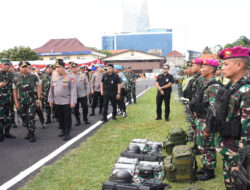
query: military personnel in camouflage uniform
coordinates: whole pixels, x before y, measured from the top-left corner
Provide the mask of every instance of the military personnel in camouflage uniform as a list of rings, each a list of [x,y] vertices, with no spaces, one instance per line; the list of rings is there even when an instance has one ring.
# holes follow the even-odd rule
[[[49,102],[51,107],[55,107],[56,113],[56,114],[58,118],[60,129],[62,129],[61,134],[60,132],[59,137],[63,137],[65,141],[70,139],[70,132],[72,124],[71,113],[71,109],[74,108],[77,102],[77,94],[76,85],[74,77],[73,77],[66,72],[65,68],[65,64],[63,60],[59,58],[56,62],[57,71],[52,74],[50,89],[48,98],[48,102]]]
[[[235,170],[239,170],[238,165],[238,160],[241,155],[240,150],[249,143],[250,139],[250,75],[248,69],[250,52],[249,48],[242,47],[226,48],[220,52],[219,56],[223,61],[222,73],[223,73],[225,77],[229,78],[231,82],[224,88],[227,88],[233,92],[229,97],[229,102],[226,116],[225,120],[221,126],[220,135],[217,140],[216,145],[216,150],[222,155],[223,161],[223,170],[225,185],[228,190],[234,189],[234,183],[235,181],[231,173]],[[221,112],[219,108],[216,108],[217,113],[216,117],[219,117],[219,112]],[[229,134],[222,134],[225,132],[229,132]],[[219,97],[220,90],[217,95]],[[235,91],[232,90],[235,88]],[[237,135],[235,134],[240,133]]]
[[[134,103],[136,104],[136,76],[134,72],[133,73],[132,69],[130,65],[128,68],[128,71],[126,75],[127,81],[128,79],[127,86],[127,98],[130,105],[131,103],[131,101],[133,96]],[[131,93],[132,94],[132,98],[131,95]]]
[[[192,98],[196,91],[198,89],[202,87],[205,80],[205,78],[201,75],[200,71],[203,61],[200,59],[193,59],[192,62],[192,66],[191,68],[193,75],[194,80],[192,81],[190,85],[191,85],[191,90],[192,92],[189,104],[189,109],[190,109],[192,113],[191,114],[192,117],[191,122],[192,128],[194,132],[194,136],[193,138],[194,142],[193,151],[197,155],[201,153],[199,152],[196,139],[197,135],[196,127],[197,125],[197,118],[194,114],[191,108],[191,107],[190,103],[192,102]]]
[[[11,127],[12,122],[10,117],[11,113],[12,98],[13,94],[12,90],[13,80],[13,76],[11,72],[9,72],[9,68],[11,64],[11,62],[7,59],[4,59],[0,60],[2,68],[2,69],[0,72],[0,141],[4,141],[4,137],[9,138],[15,138],[15,136],[10,134],[9,132]],[[5,130],[5,135],[4,133]]]
[[[196,127],[197,135],[197,142],[198,148],[202,155],[201,160],[203,167],[197,174],[202,174],[196,178],[197,180],[204,181],[211,179],[215,177],[214,170],[216,167],[216,154],[214,138],[215,138],[215,132],[210,132],[209,136],[205,137],[204,135],[204,131],[206,127],[206,123],[208,119],[212,119],[207,117],[208,112],[215,112],[215,99],[217,91],[221,88],[220,83],[216,80],[215,75],[216,70],[220,63],[216,60],[204,60],[202,65],[201,72],[202,76],[206,79],[203,85],[203,87],[198,90],[198,96],[196,103],[195,115],[197,118],[197,123]]]
[[[35,142],[36,140],[34,133],[35,129],[35,117],[36,107],[41,105],[40,104],[40,97],[39,82],[38,78],[34,75],[28,73],[28,65],[25,61],[21,61],[19,64],[20,74],[17,75],[14,81],[13,86],[14,99],[16,107],[19,112],[23,122],[23,126],[27,128],[28,129],[28,133],[25,138],[25,139],[29,139],[30,142]]]
[[[46,124],[52,123],[51,122],[51,108],[48,102],[48,96],[50,88],[51,79],[51,75],[53,70],[53,65],[50,64],[46,66],[45,74],[42,76],[41,81],[41,96],[43,108],[45,108],[45,112],[46,112],[47,119],[45,123]]]
[[[13,89],[11,92],[12,94],[11,99],[12,97],[10,108],[11,108],[10,115],[11,125],[13,128],[17,128],[17,126],[15,122],[15,115],[14,104]],[[14,69],[14,66],[13,68],[11,63],[9,70],[13,75],[13,82],[14,80],[14,79],[17,73]],[[19,123],[19,120],[18,121]]]

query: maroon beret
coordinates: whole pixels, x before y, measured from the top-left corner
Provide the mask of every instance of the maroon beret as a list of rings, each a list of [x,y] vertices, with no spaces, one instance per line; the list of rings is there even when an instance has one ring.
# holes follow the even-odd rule
[[[192,64],[197,64],[202,65],[203,64],[203,60],[202,60],[198,58],[192,60]]]
[[[240,58],[249,57],[250,55],[250,49],[246,47],[241,47],[237,46],[232,48],[227,48],[221,51],[219,54],[220,59],[225,60],[225,59],[236,58]]]

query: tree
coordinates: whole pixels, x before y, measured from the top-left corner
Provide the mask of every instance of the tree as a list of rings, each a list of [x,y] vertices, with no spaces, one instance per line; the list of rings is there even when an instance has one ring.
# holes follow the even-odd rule
[[[7,58],[11,60],[12,61],[30,60],[39,60],[40,58],[31,48],[22,46],[18,46],[20,47],[15,47],[7,50],[3,50],[0,54],[0,58]]]
[[[241,36],[239,39],[234,42],[230,44],[231,43],[226,44],[224,48],[231,48],[237,46],[246,47],[250,48],[250,39],[249,39],[245,36]]]
[[[93,47],[88,47],[91,49],[104,54],[107,56],[109,56],[113,54],[107,50],[98,50],[97,48]]]
[[[212,54],[212,53],[209,47],[207,45],[204,50],[201,52],[204,54]]]

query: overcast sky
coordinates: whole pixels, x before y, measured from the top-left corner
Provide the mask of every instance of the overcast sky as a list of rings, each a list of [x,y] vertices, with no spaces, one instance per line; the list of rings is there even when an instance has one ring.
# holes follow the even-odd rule
[[[101,49],[101,38],[103,34],[108,34],[122,31],[123,22],[122,13],[122,0],[0,0],[0,31],[0,51],[20,45],[36,48],[41,46],[46,43],[49,39],[66,38],[78,38],[85,46],[94,47]],[[173,28],[173,48],[183,53],[188,49],[199,51],[203,50],[205,46],[213,47],[218,44],[224,45],[233,42],[243,35],[250,37],[250,0],[148,0],[148,7],[150,28]]]

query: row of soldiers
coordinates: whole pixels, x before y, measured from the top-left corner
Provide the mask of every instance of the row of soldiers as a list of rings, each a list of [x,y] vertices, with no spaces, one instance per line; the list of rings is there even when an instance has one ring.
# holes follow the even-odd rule
[[[239,159],[243,156],[242,153],[243,148],[250,144],[250,83],[249,63],[250,49],[245,47],[226,48],[220,52],[219,56],[223,63],[221,71],[217,70],[220,64],[217,60],[206,60],[196,59],[192,60],[192,64],[184,71],[187,75],[186,79],[183,84],[183,97],[188,100],[186,108],[187,117],[191,124],[191,127],[194,133],[193,140],[194,143],[193,150],[196,155],[201,154],[201,160],[203,167],[197,172],[198,176],[196,180],[205,181],[215,177],[214,169],[216,168],[216,151],[222,155],[223,163],[224,182],[227,189],[239,189],[236,185],[236,181],[241,181],[236,179],[234,173],[239,171]],[[214,141],[217,136],[216,143]],[[243,183],[239,186],[243,187]]]
[[[52,122],[52,114],[57,118],[61,132],[59,136],[66,140],[70,139],[71,119],[72,109],[76,119],[76,126],[81,125],[79,107],[82,107],[83,120],[86,124],[90,124],[88,117],[88,100],[92,97],[92,109],[91,116],[95,115],[95,110],[99,102],[99,113],[102,114],[103,110],[103,98],[100,87],[102,77],[105,72],[103,65],[98,65],[96,72],[93,66],[90,73],[84,68],[79,68],[77,64],[73,62],[70,62],[69,72],[66,69],[63,59],[58,59],[55,65],[47,65],[44,73],[39,72],[35,72],[30,63],[26,61],[21,61],[18,66],[18,70],[16,73],[13,69],[12,64],[8,59],[1,59],[0,84],[0,141],[2,141],[6,138],[17,138],[10,133],[11,126],[15,126],[14,103],[17,110],[18,116],[20,116],[23,122],[23,126],[27,128],[28,132],[25,138],[31,142],[36,142],[35,131],[35,116],[37,113],[43,129],[48,124]],[[130,66],[126,74],[126,93],[128,102],[131,103],[131,93],[136,104],[135,90],[136,78]],[[45,120],[41,108],[41,104],[46,113],[46,122]],[[120,67],[116,73],[121,71]]]

